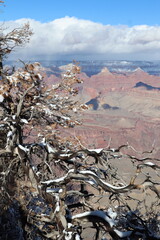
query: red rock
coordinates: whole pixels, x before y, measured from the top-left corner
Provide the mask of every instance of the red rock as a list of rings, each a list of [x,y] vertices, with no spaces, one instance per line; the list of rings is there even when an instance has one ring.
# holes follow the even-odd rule
[[[99,74],[88,77],[83,73],[79,76],[85,80],[80,89],[79,98],[86,102],[90,101],[92,99],[96,97],[100,107],[95,112],[92,108],[82,114],[83,125],[70,130],[65,130],[68,135],[69,132],[72,136],[75,134],[81,138],[84,145],[96,147],[105,147],[109,145],[113,147],[117,147],[122,144],[127,144],[131,145],[138,151],[144,151],[152,148],[153,142],[156,149],[155,156],[158,154],[160,143],[159,137],[160,135],[160,125],[159,121],[160,115],[160,92],[158,89],[148,90],[143,86],[139,87],[135,87],[138,81],[156,88],[160,88],[160,77],[151,75],[139,69],[131,73],[121,74],[112,73],[105,67]],[[60,80],[53,75],[48,76],[44,79],[50,84]],[[107,109],[102,108],[104,104],[111,106]]]

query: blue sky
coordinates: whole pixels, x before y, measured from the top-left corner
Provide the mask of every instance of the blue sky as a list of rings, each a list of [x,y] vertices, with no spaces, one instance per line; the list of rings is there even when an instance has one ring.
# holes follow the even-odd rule
[[[42,22],[46,22],[51,21],[55,19],[64,17],[66,16],[75,17],[105,24],[117,25],[119,24],[132,26],[135,25],[147,24],[148,25],[156,25],[160,24],[160,0],[77,0],[26,0],[6,0],[6,8],[3,9],[3,14],[1,14],[1,19],[6,21],[11,20],[15,20],[21,18],[31,18]]]
[[[160,60],[160,0],[74,0],[5,0],[6,7],[1,6],[0,11],[1,22],[6,24],[10,29],[22,26],[25,22],[29,22],[34,33],[28,45],[22,48],[17,49],[13,56],[23,59],[40,58],[52,59],[63,58],[75,59],[79,60],[81,58],[88,59],[141,60]]]

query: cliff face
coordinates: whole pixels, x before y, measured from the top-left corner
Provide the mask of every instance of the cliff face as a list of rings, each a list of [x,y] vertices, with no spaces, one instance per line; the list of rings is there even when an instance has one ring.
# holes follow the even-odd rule
[[[81,117],[83,125],[75,128],[73,131],[69,130],[71,134],[75,134],[81,138],[82,143],[94,147],[105,147],[109,145],[113,147],[128,143],[130,145],[138,151],[143,151],[150,149],[154,146],[155,150],[155,156],[159,153],[160,143],[159,137],[160,133],[160,124],[159,120],[160,116],[160,77],[156,76],[150,75],[139,68],[130,73],[122,74],[111,73],[106,67],[101,72],[95,75],[88,77],[85,73],[81,73],[80,77],[83,78],[84,82],[80,89],[80,95],[79,93],[80,100],[89,105],[89,110],[83,113]],[[53,75],[48,76],[46,75],[45,79],[49,84],[58,81],[58,78]]]
[[[138,69],[135,71],[131,73],[121,74],[115,74],[111,73],[105,68],[101,73],[92,76],[84,82],[83,95],[89,98],[89,97],[91,97],[86,95],[90,93],[90,89],[92,89],[96,90],[97,96],[99,92],[103,95],[108,92],[119,91],[128,91],[132,90],[137,87],[138,89],[136,90],[140,90],[140,88],[144,88],[144,90],[148,90],[148,88],[144,86],[150,86],[151,90],[159,90],[160,84],[160,77],[154,76],[152,76],[144,72],[140,69]],[[135,85],[139,83],[139,82],[142,83],[137,86]]]

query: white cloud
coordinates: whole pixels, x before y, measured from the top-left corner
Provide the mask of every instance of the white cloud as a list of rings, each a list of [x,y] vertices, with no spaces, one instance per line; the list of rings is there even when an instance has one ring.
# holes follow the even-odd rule
[[[17,49],[16,53],[16,57],[21,58],[33,58],[39,56],[43,58],[59,56],[77,56],[81,57],[86,56],[100,57],[108,59],[116,58],[119,59],[147,59],[149,60],[160,59],[160,26],[152,26],[142,25],[130,27],[126,26],[118,26],[104,25],[86,20],[78,19],[74,17],[64,17],[66,18],[57,19],[51,22],[43,23],[30,19],[21,19],[14,21],[6,22],[6,25],[13,27],[17,27],[25,22],[29,22],[34,34],[31,38],[30,43],[25,48]]]

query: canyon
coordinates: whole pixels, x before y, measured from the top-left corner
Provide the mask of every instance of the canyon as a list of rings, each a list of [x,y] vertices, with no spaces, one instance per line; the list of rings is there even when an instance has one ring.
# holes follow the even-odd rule
[[[99,73],[89,76],[83,72],[79,75],[79,78],[83,79],[83,83],[77,86],[79,90],[78,100],[88,105],[88,110],[81,113],[77,113],[78,118],[80,118],[83,124],[72,129],[67,129],[63,130],[63,133],[78,137],[83,145],[87,147],[94,148],[117,147],[124,144],[130,146],[130,150],[133,154],[142,153],[148,151],[152,151],[152,156],[158,159],[160,152],[160,120],[160,76],[151,75],[139,68],[138,68],[133,71],[120,73],[110,72],[106,66]],[[48,85],[54,84],[60,80],[60,74],[72,65],[70,65],[49,69],[45,69],[44,79]]]

